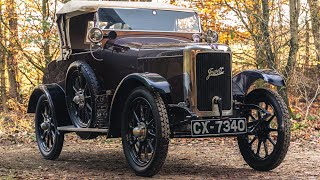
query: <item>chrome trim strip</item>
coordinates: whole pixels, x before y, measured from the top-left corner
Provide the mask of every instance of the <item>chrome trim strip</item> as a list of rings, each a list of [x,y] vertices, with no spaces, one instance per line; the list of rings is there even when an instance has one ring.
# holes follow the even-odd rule
[[[157,57],[153,56],[149,57],[142,57],[136,59],[140,60],[151,59],[155,59],[170,58],[176,58],[184,56],[182,55],[174,55],[170,56],[165,56]]]
[[[154,32],[158,33],[156,32],[161,33],[171,33],[186,34],[191,34],[200,33],[202,32],[201,29],[198,31],[192,32],[176,31],[167,31],[151,30],[133,30],[117,29],[103,29],[103,31],[115,31],[130,32]]]

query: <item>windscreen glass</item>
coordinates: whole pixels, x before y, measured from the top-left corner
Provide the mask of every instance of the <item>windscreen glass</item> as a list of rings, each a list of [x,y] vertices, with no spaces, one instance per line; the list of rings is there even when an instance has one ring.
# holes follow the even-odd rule
[[[199,21],[198,15],[194,12],[171,11],[167,10],[161,10],[139,9],[122,9],[106,8],[102,8],[98,10],[100,25],[99,23],[100,28],[105,29],[119,30],[148,31],[159,31],[182,32],[200,32]]]

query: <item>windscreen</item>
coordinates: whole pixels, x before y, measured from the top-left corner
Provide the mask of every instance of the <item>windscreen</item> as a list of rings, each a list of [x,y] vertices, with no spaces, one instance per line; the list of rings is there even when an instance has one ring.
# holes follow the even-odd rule
[[[152,31],[159,31],[182,32],[190,32],[194,33],[196,32],[200,32],[199,21],[198,15],[194,12],[185,12],[179,11],[161,10],[139,9],[122,9],[106,8],[102,8],[98,10],[100,24],[100,28],[105,29],[121,30]]]

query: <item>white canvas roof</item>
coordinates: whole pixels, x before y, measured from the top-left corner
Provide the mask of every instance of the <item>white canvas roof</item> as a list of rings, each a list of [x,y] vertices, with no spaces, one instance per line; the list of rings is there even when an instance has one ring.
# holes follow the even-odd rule
[[[115,1],[92,1],[72,0],[74,1],[70,1],[63,6],[57,13],[57,15],[65,14],[69,14],[66,16],[70,17],[78,15],[97,11],[97,9],[102,8],[138,8],[151,9],[168,10],[181,11],[190,12],[194,12],[195,10],[193,9],[180,7],[169,4],[164,3],[148,2],[137,2]]]

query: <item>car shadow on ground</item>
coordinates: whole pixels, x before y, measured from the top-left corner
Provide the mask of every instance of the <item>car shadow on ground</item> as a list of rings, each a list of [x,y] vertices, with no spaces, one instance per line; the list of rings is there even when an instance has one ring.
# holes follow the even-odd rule
[[[133,179],[138,178],[129,167],[122,152],[121,148],[105,149],[106,148],[88,147],[84,146],[83,149],[73,149],[71,146],[65,149],[57,160],[53,161],[43,159],[36,148],[29,149],[26,153],[24,150],[18,151],[10,155],[15,157],[16,163],[11,156],[3,159],[0,168],[8,169],[20,172],[27,172],[32,171],[42,177],[43,173],[52,174],[57,177],[73,176],[74,177],[97,177],[114,176]],[[273,176],[278,176],[278,172],[260,172],[252,170],[250,167],[238,167],[234,165],[223,165],[218,158],[208,162],[208,159],[198,160],[195,163],[194,160],[185,158],[181,155],[175,154],[170,154],[167,159],[161,171],[154,177],[159,179],[168,178],[176,178],[191,177],[203,179],[206,178],[215,178],[219,179],[223,178],[240,179],[251,177],[263,177],[267,173]]]
[[[174,162],[169,160],[165,165],[162,170],[159,174],[161,176],[172,176],[181,175],[189,177],[208,178],[212,177],[213,178],[219,178],[217,179],[226,178],[239,178],[241,179],[254,176],[261,175],[266,172],[260,172],[250,169],[251,168],[232,167],[224,165],[214,165],[216,166],[208,165],[189,165],[189,162],[179,163]],[[171,163],[175,165],[172,167]]]
[[[253,170],[249,166],[245,167],[237,167],[225,165],[219,165],[219,162],[211,163],[205,160],[202,160],[206,163],[196,164],[190,159],[186,159],[180,160],[172,157],[168,157],[161,171],[154,177],[162,178],[176,176],[196,177],[201,178],[241,178],[263,176],[270,173],[274,176],[277,176],[277,172],[261,172]],[[120,150],[113,150],[108,152],[103,150],[93,153],[89,151],[81,152],[73,153],[75,152],[64,152],[63,156],[56,161],[63,164],[67,166],[66,168],[70,171],[74,169],[69,167],[77,167],[81,169],[89,169],[106,173],[115,174],[120,174],[125,175],[134,176],[126,161],[122,151]]]

